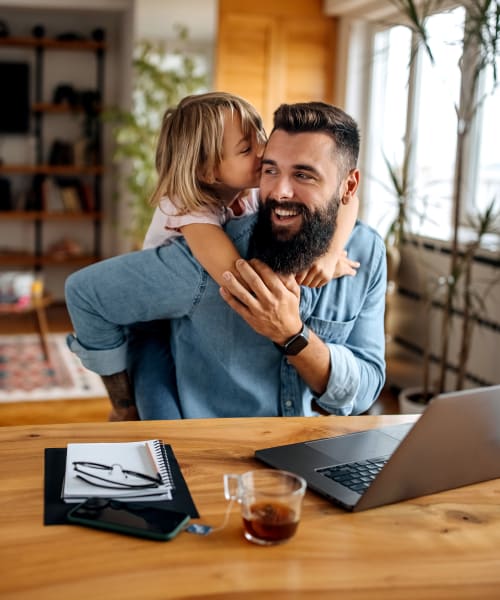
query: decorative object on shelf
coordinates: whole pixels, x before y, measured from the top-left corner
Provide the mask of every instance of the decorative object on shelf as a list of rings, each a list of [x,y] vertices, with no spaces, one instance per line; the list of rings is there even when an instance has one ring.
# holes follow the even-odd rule
[[[62,140],[57,139],[53,141],[50,151],[49,160],[49,165],[71,165],[74,163],[73,150],[73,146],[69,143]]]
[[[1,20],[0,23],[0,36],[1,38],[8,37],[10,33],[9,27],[5,21]]]
[[[11,185],[9,180],[3,177],[0,177],[0,211],[9,211],[13,209],[12,196],[11,189]]]
[[[91,36],[94,41],[101,42],[105,40],[105,30],[101,28],[97,28],[92,31]]]
[[[60,34],[56,36],[56,40],[61,41],[81,41],[85,40],[85,36],[79,33],[69,31],[71,32],[65,32]]]
[[[67,237],[65,237],[60,240],[53,243],[47,249],[47,255],[52,257],[52,258],[61,260],[73,257],[78,257],[83,255],[84,253],[82,246],[77,242]]]
[[[54,104],[61,104],[65,102],[74,107],[78,105],[78,96],[73,86],[66,83],[62,83],[58,84],[54,90],[52,100]]]
[[[30,303],[35,277],[34,273],[23,271],[7,271],[0,274],[0,304],[5,304],[22,307]]]
[[[43,38],[45,35],[45,27],[41,25],[35,25],[32,29],[32,33],[33,37],[38,38]]]

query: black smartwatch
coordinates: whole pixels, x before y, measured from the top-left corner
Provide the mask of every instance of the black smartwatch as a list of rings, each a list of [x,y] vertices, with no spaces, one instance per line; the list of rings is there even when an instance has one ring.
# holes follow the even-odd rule
[[[291,338],[283,345],[275,343],[274,344],[280,351],[283,354],[287,356],[294,356],[301,352],[309,343],[309,329],[304,323],[299,333],[295,335]]]

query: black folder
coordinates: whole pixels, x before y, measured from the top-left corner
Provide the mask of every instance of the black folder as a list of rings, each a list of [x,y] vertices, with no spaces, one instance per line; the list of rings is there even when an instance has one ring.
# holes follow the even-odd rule
[[[69,524],[65,516],[76,505],[62,501],[61,494],[66,464],[66,448],[45,448],[44,488],[44,525]],[[172,500],[166,500],[142,503],[149,506],[155,505],[167,509],[187,513],[193,518],[199,518],[199,515],[187,485],[173,451],[170,445],[164,444],[167,454],[175,487]],[[141,504],[134,501],[136,505]]]

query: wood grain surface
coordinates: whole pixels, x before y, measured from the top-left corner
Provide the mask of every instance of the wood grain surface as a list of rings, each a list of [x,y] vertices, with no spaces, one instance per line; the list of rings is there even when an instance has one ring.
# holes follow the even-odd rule
[[[223,495],[222,475],[264,467],[253,458],[255,449],[416,419],[408,416],[364,416],[360,417],[264,418],[72,424],[10,427],[0,428],[0,566],[0,598],[5,599],[111,599],[132,600],[178,598],[242,599],[322,598],[361,599],[491,599],[500,597],[500,479],[355,514],[345,512],[308,490],[306,494],[301,522],[296,536],[284,545],[262,548],[244,540],[239,508],[234,505],[226,528],[205,537],[182,532],[173,542],[156,542],[75,526],[43,526],[43,456],[45,447],[65,447],[68,442],[126,441],[159,438],[172,445],[201,516],[198,522],[221,525],[227,505]]]

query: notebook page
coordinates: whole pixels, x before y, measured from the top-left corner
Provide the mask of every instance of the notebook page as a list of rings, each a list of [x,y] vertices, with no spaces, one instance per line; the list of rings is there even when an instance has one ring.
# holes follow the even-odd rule
[[[138,442],[106,443],[87,443],[67,444],[67,450],[66,467],[62,493],[63,499],[68,502],[80,501],[89,497],[100,497],[148,501],[171,499],[173,486],[169,466],[163,455],[163,444],[158,440],[147,440]],[[94,462],[110,466],[119,465],[124,469],[141,473],[154,477],[160,474],[162,479],[162,483],[159,487],[138,490],[134,489],[111,489],[107,487],[98,487],[87,482],[80,478],[74,468],[73,462]]]

